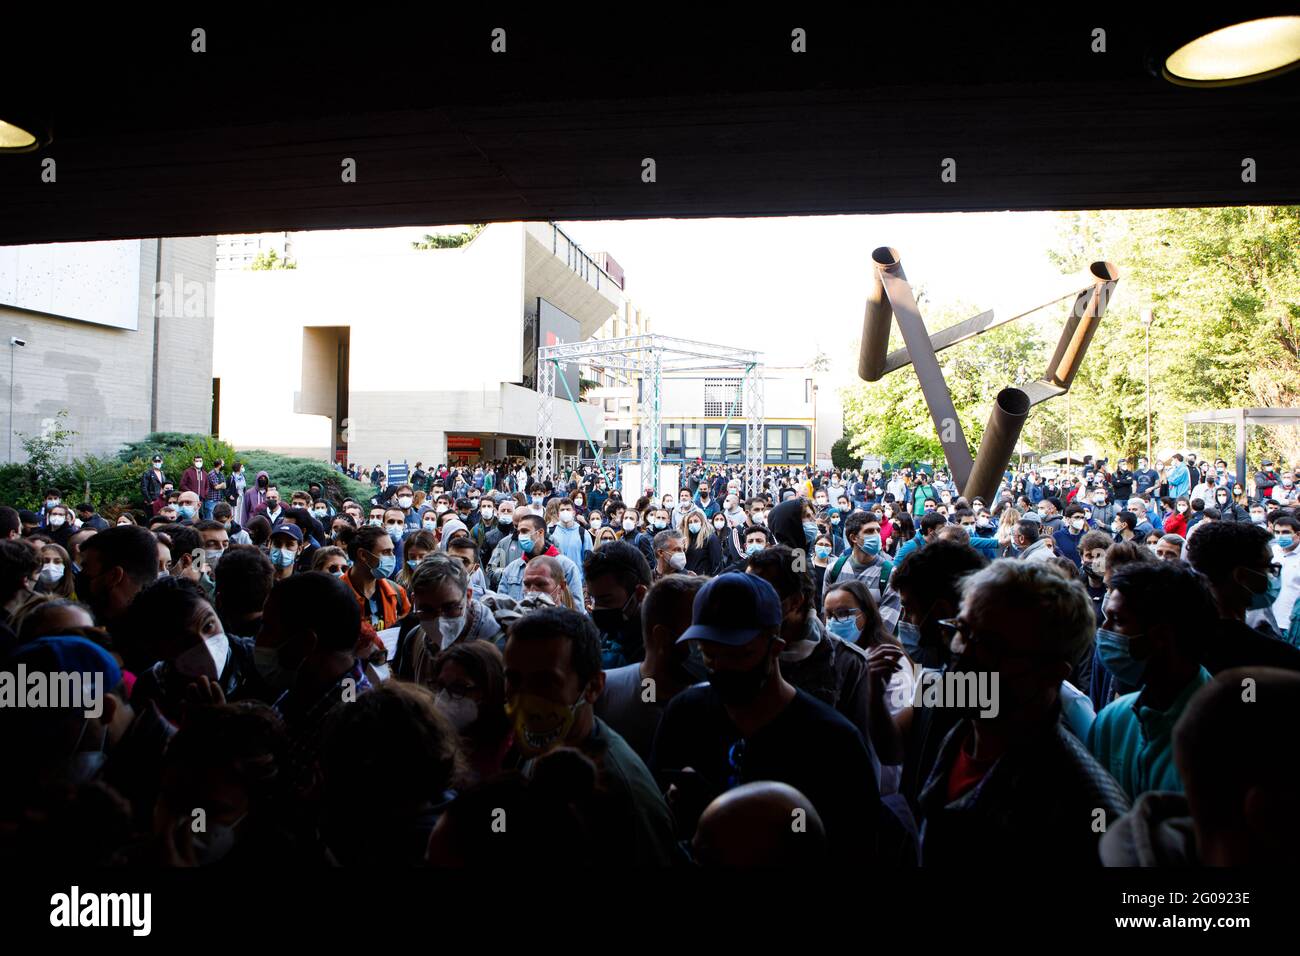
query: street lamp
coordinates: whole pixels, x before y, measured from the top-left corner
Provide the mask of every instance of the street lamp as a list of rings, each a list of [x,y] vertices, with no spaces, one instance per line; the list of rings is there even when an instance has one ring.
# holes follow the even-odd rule
[[[26,347],[26,340],[16,337],[10,337],[11,355],[10,393],[9,408],[9,428],[8,461],[13,462],[13,451],[12,447],[14,430],[14,371],[15,367],[14,360],[17,348]]]
[[[1146,438],[1148,467],[1152,461],[1151,416],[1151,388],[1150,365],[1150,330],[1153,320],[1153,310],[1149,307],[1142,309],[1140,315],[1145,329],[1146,349],[1145,377],[1146,381]]]

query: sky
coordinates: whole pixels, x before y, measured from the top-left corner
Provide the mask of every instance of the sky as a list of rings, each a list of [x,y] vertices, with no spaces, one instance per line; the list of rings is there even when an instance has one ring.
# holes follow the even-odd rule
[[[627,295],[652,319],[651,331],[676,337],[745,347],[761,352],[767,365],[802,365],[824,350],[832,362],[822,381],[833,387],[857,382],[854,346],[860,334],[872,249],[885,245],[897,248],[908,279],[934,306],[968,304],[974,313],[991,307],[999,317],[1012,305],[1042,304],[1069,289],[1045,251],[1054,244],[1059,214],[1050,211],[728,219],[680,219],[561,222],[560,227],[589,254],[607,250],[625,271]],[[344,255],[353,250],[375,254],[374,229],[294,233],[294,257]],[[409,243],[429,232],[454,233],[464,226],[381,230],[395,254],[405,254]]]
[[[1059,213],[1015,212],[731,219],[641,220],[560,223],[561,228],[589,253],[608,251],[625,271],[627,295],[652,317],[651,331],[684,338],[730,344],[759,350],[770,365],[804,364],[822,349],[833,359],[828,385],[848,384],[856,379],[856,355],[850,354],[860,332],[873,248],[894,246],[913,289],[923,288],[932,304],[974,304],[977,312],[1004,303],[1042,303],[1069,289],[1045,253],[1054,243]]]

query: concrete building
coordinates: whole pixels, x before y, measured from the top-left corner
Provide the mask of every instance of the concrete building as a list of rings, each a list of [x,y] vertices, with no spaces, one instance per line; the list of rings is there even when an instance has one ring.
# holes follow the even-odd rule
[[[13,459],[24,460],[21,436],[43,434],[60,410],[67,411],[67,427],[77,432],[68,450],[71,456],[112,454],[123,444],[154,431],[209,432],[212,428],[212,381],[215,239],[208,237],[0,247],[0,341],[11,353],[0,361],[0,404],[12,439]],[[9,455],[9,436],[0,445],[0,454]]]
[[[296,247],[296,270],[223,270],[217,275],[220,294],[214,364],[219,400],[213,414],[221,437],[237,446],[371,465],[393,461],[432,463],[528,454],[537,426],[538,396],[532,389],[536,345],[586,339],[624,303],[620,287],[558,228],[548,223],[489,224],[470,243],[451,249],[415,250],[401,229],[350,233],[346,255],[313,254],[304,240]],[[576,454],[585,433],[604,433],[600,406],[565,400],[555,408],[555,432],[559,453]]]
[[[274,252],[278,260],[283,261],[292,259],[293,255],[292,233],[286,232],[279,233],[216,236],[216,270],[223,271],[229,269],[248,269],[260,254]]]

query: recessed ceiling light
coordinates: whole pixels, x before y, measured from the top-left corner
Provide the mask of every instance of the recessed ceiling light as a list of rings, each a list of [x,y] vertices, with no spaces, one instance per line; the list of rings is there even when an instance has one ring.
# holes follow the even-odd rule
[[[0,150],[7,151],[27,151],[37,146],[37,137],[23,127],[0,120]]]
[[[1203,35],[1181,46],[1166,58],[1162,72],[1164,78],[1176,84],[1188,86],[1224,86],[1248,83],[1276,76],[1300,65],[1300,16],[1278,16],[1234,24]]]

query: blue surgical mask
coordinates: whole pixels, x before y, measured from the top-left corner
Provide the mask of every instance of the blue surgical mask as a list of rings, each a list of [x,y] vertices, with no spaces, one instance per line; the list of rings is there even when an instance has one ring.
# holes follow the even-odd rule
[[[837,620],[833,618],[828,622],[827,629],[833,635],[849,643],[857,643],[859,632],[855,622],[855,617],[851,617],[843,621]]]
[[[825,559],[829,557],[831,550],[830,546],[820,545],[815,548],[816,556],[821,559]]]
[[[1137,687],[1143,686],[1145,671],[1147,664],[1146,660],[1135,660],[1130,654],[1130,638],[1117,632],[1100,627],[1097,631],[1097,651],[1102,662],[1106,667],[1118,680],[1127,685]]]
[[[395,545],[401,541],[404,531],[404,526],[400,525],[392,525],[387,528],[388,535]]]
[[[861,548],[866,554],[874,556],[879,553],[881,546],[881,537],[878,533],[865,536],[862,540]]]
[[[295,552],[290,551],[280,548],[272,548],[270,552],[270,559],[275,567],[284,568],[292,566],[296,557]]]
[[[818,528],[815,522],[804,522],[803,526],[806,542],[811,545],[815,540],[818,533]]]
[[[763,550],[765,545],[755,542],[748,545],[746,549],[747,555],[753,555]]]
[[[1266,589],[1262,592],[1251,591],[1251,599],[1248,607],[1252,610],[1260,610],[1271,607],[1277,600],[1280,594],[1281,582],[1280,575],[1269,573],[1267,577]],[[1251,569],[1247,569],[1257,578],[1261,572],[1256,572]]]
[[[1275,540],[1277,545],[1284,550],[1291,548],[1294,543],[1294,538],[1292,534],[1278,535]]]
[[[521,536],[519,540],[519,545],[521,550],[524,554],[531,555],[535,549],[535,544],[534,539],[530,536]]]
[[[386,578],[391,576],[396,567],[396,557],[392,553],[381,557],[377,566],[374,572],[377,576]]]
[[[182,505],[178,507],[178,512],[181,519],[186,521],[191,520],[196,516],[196,510],[193,506],[187,505]]]

